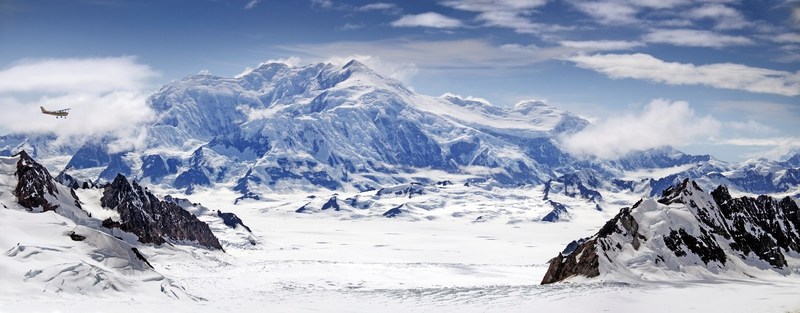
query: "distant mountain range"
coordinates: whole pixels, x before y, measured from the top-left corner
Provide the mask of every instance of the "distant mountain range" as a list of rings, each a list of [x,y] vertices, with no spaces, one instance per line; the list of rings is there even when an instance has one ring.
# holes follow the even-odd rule
[[[707,155],[688,155],[669,147],[631,153],[617,160],[604,160],[571,155],[559,146],[558,136],[579,132],[589,124],[587,120],[539,101],[524,101],[511,108],[493,106],[485,101],[448,94],[438,97],[417,94],[397,81],[381,76],[355,60],[341,67],[324,63],[295,68],[281,63],[268,63],[238,77],[230,78],[208,75],[195,75],[166,85],[150,97],[149,102],[159,118],[148,126],[147,149],[109,153],[107,143],[113,138],[105,138],[76,147],[58,148],[51,145],[54,135],[10,134],[0,137],[0,155],[10,155],[24,149],[37,158],[67,157],[69,161],[60,171],[59,180],[68,184],[111,182],[120,173],[142,183],[190,193],[200,188],[231,188],[246,198],[257,198],[265,192],[285,190],[369,190],[409,182],[430,183],[455,177],[465,181],[492,182],[500,186],[516,186],[520,184],[548,184],[551,193],[574,185],[584,192],[627,192],[653,196],[686,178],[695,179],[703,188],[726,184],[731,190],[753,193],[777,193],[800,194],[800,153],[782,161],[757,160],[740,163],[723,162]]]

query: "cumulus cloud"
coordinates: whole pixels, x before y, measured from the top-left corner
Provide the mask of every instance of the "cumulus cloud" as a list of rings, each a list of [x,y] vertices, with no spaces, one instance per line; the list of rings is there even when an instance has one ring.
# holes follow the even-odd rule
[[[580,132],[562,137],[560,141],[562,146],[568,151],[577,155],[592,155],[607,159],[615,159],[623,156],[631,152],[664,146],[681,146],[704,140],[714,136],[718,133],[721,123],[709,116],[698,117],[688,103],[680,101],[673,102],[662,99],[656,99],[649,103],[641,112],[629,113],[606,119],[592,124]]]
[[[732,36],[703,30],[683,29],[671,29],[667,30],[655,30],[645,35],[643,39],[648,42],[653,43],[662,43],[680,46],[703,47],[720,48],[737,45],[749,45],[754,43],[751,39],[741,36]]]
[[[143,146],[147,137],[146,129],[140,124],[153,120],[155,114],[147,103],[148,89],[148,79],[158,74],[149,67],[138,63],[131,57],[114,58],[64,59],[28,60],[16,63],[0,72],[0,104],[4,112],[0,117],[1,131],[31,133],[51,133],[57,136],[56,144],[78,145],[89,139],[103,137],[111,139],[110,150],[116,152]],[[72,108],[67,119],[57,119],[40,113],[39,105],[52,110]]]
[[[582,68],[590,69],[604,74],[614,79],[630,78],[644,80],[672,85],[703,85],[718,88],[741,90],[750,92],[776,94],[787,96],[795,96],[800,95],[800,71],[795,73],[784,71],[753,67],[739,64],[727,63],[721,63],[702,65],[695,65],[690,63],[666,62],[647,54],[613,54],[579,55],[566,58]]]
[[[454,28],[461,27],[462,25],[461,21],[440,14],[435,12],[429,12],[413,15],[405,15],[389,24],[394,27],[418,27],[441,28]]]

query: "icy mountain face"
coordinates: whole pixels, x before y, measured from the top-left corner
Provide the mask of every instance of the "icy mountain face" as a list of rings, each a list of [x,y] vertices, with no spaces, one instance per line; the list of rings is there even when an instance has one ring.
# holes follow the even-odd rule
[[[223,249],[218,240],[211,231],[207,224],[202,222],[194,215],[172,202],[160,200],[135,182],[131,183],[123,175],[117,175],[113,182],[105,187],[101,201],[101,206],[118,211],[121,221],[115,221],[108,219],[102,223],[107,227],[117,227],[123,230],[137,235],[140,242],[145,243],[163,244],[168,240],[180,242],[193,242],[206,247],[216,249]]]
[[[164,151],[164,147],[191,148],[195,153],[184,159],[176,175],[166,174],[158,160],[145,162],[149,167],[140,169],[137,177],[152,176],[190,192],[196,187],[232,182],[246,195],[254,196],[259,187],[278,189],[300,186],[313,186],[334,189],[353,187],[363,190],[386,184],[405,182],[395,174],[434,169],[454,173],[466,173],[476,169],[493,169],[492,178],[507,183],[541,182],[551,177],[557,167],[568,166],[572,158],[560,150],[552,139],[557,134],[576,131],[586,126],[588,121],[540,102],[523,102],[512,108],[494,107],[487,103],[453,96],[431,97],[415,94],[396,81],[383,77],[355,60],[342,67],[326,64],[297,67],[274,63],[264,65],[240,77],[226,78],[207,75],[192,76],[164,87],[150,99],[151,104],[161,118],[150,130],[152,150]],[[160,155],[163,160],[171,156]],[[158,154],[148,154],[147,159]]]
[[[710,194],[706,193],[693,181],[687,179],[677,185],[667,189],[659,200],[649,199],[640,201],[630,208],[624,208],[592,237],[553,258],[542,283],[546,284],[571,279],[578,276],[597,277],[606,280],[659,280],[696,279],[728,277],[748,278],[758,273],[768,272],[778,275],[787,275],[798,271],[786,261],[790,258],[796,258],[800,249],[800,210],[796,201],[788,197],[779,200],[768,196],[732,198],[726,186],[720,186]]]

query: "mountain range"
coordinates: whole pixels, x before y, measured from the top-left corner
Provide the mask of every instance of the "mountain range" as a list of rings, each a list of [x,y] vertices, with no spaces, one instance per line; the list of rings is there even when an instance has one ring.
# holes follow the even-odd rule
[[[420,95],[397,81],[380,75],[356,60],[343,65],[319,64],[297,67],[270,62],[234,78],[200,74],[167,84],[147,100],[159,118],[147,125],[147,148],[131,151],[109,151],[108,144],[113,138],[90,140],[79,147],[57,147],[52,144],[55,134],[10,134],[0,137],[0,155],[10,155],[24,149],[38,159],[58,158],[70,160],[61,168],[53,168],[62,182],[73,184],[112,182],[119,173],[142,183],[189,194],[200,188],[229,188],[239,193],[242,199],[256,199],[266,192],[294,190],[369,190],[411,182],[427,184],[443,180],[491,182],[500,186],[527,184],[569,187],[573,185],[599,192],[625,192],[653,196],[688,177],[709,189],[722,183],[737,192],[800,195],[800,153],[781,161],[755,160],[739,163],[724,162],[707,155],[689,155],[669,147],[634,152],[615,160],[573,155],[562,149],[558,141],[564,136],[581,131],[589,124],[587,120],[539,101],[523,101],[512,107],[495,106],[481,99],[448,94],[438,97]]]

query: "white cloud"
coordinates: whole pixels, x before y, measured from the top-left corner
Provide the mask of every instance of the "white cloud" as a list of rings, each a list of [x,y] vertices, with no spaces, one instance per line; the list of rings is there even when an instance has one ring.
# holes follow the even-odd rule
[[[792,18],[796,26],[800,26],[800,6],[798,6],[792,9]]]
[[[369,51],[369,55],[400,64],[412,64],[429,69],[465,69],[488,68],[496,69],[506,67],[514,67],[528,65],[562,56],[567,52],[575,50],[571,48],[559,47],[551,49],[532,46],[507,45],[495,46],[485,40],[472,39],[458,40],[428,41],[403,39],[394,39],[390,40],[366,41],[346,41],[318,44],[304,44],[281,47],[281,48],[306,59],[323,61],[332,55],[345,56],[363,54],[364,51]]]
[[[328,9],[333,7],[333,1],[331,0],[311,0],[312,6]]]
[[[340,27],[340,30],[344,31],[355,30],[363,28],[364,26],[363,24],[359,24],[347,23]]]
[[[623,1],[573,1],[572,4],[580,11],[595,19],[598,23],[605,24],[629,24],[637,22],[636,14],[640,11],[635,6]]]
[[[780,132],[776,129],[772,127],[762,124],[753,120],[749,120],[745,122],[734,121],[728,122],[724,125],[729,128],[736,133],[744,133],[754,135],[767,135],[776,134]]]
[[[148,66],[137,63],[133,57],[116,58],[58,59],[19,62],[0,72],[0,106],[4,107],[0,120],[4,132],[52,133],[57,136],[56,144],[78,145],[92,138],[106,137],[113,140],[109,147],[113,152],[144,146],[148,131],[140,125],[154,119],[155,114],[147,103],[148,91],[147,80],[157,74]],[[52,110],[72,108],[66,119],[57,119],[51,116],[40,114],[39,105]]]
[[[738,138],[725,139],[715,143],[718,145],[730,145],[742,147],[755,147],[762,148],[755,152],[749,153],[742,155],[747,158],[765,158],[775,160],[780,159],[790,153],[793,153],[800,149],[800,137],[774,137],[762,138],[740,137]]]
[[[367,4],[357,8],[356,10],[360,12],[378,11],[383,12],[389,14],[396,14],[402,11],[397,5],[393,3],[378,2],[374,3]]]
[[[784,33],[773,37],[771,37],[773,41],[781,43],[800,43],[800,34],[796,33]]]
[[[252,9],[256,7],[260,1],[261,0],[251,0],[245,5],[244,9],[248,9],[246,10]]]
[[[389,24],[394,27],[419,27],[442,28],[455,28],[463,26],[459,20],[445,16],[435,12],[429,12],[413,15],[405,15]]]
[[[747,100],[729,101],[723,101],[712,104],[712,108],[714,112],[721,113],[735,114],[737,116],[741,116],[752,119],[769,120],[773,121],[783,119],[793,120],[800,119],[800,107],[794,104]]]
[[[621,50],[628,50],[634,48],[643,46],[643,43],[634,41],[610,40],[597,40],[595,41],[562,41],[558,43],[566,47],[581,49],[579,50],[584,51],[598,51]]]
[[[662,99],[656,99],[651,102],[640,112],[623,114],[592,124],[580,132],[561,138],[561,145],[568,151],[577,155],[592,155],[607,159],[615,159],[634,151],[643,150],[665,146],[681,146],[708,139],[716,135],[720,127],[720,123],[711,117],[698,117],[686,102],[679,101],[673,102]]]
[[[736,45],[749,45],[755,43],[747,37],[725,35],[709,31],[688,29],[671,29],[669,30],[655,30],[645,35],[643,38],[646,42],[653,43],[662,43],[682,46],[721,48]]]
[[[567,29],[567,27],[532,22],[530,17],[534,12],[534,10],[546,4],[548,0],[444,0],[439,4],[459,10],[478,13],[476,20],[484,23],[485,26],[509,28],[519,33],[537,33],[549,31],[555,31]]]
[[[715,3],[711,3],[690,10],[684,15],[693,19],[711,19],[717,21],[716,29],[740,29],[751,25],[739,11],[723,4]]]
[[[604,74],[614,79],[632,78],[674,85],[703,85],[719,88],[740,90],[759,93],[767,93],[788,96],[795,96],[800,95],[800,71],[794,73],[785,71],[775,70],[730,63],[721,63],[702,65],[695,65],[690,63],[666,62],[647,54],[613,54],[579,55],[566,58],[582,68],[590,69]]]
[[[110,57],[108,58],[22,60],[15,63],[11,66],[0,71],[0,93],[7,92],[29,92],[44,93],[80,92],[101,93],[116,90],[127,90],[143,88],[147,80],[159,74],[148,66],[137,63],[134,57]]]
[[[413,76],[417,74],[419,70],[417,66],[412,63],[400,63],[387,61],[375,56],[361,55],[355,54],[357,55],[340,56],[332,57],[325,60],[322,62],[343,66],[351,60],[356,60],[360,62],[381,75],[395,79],[407,84]]]

